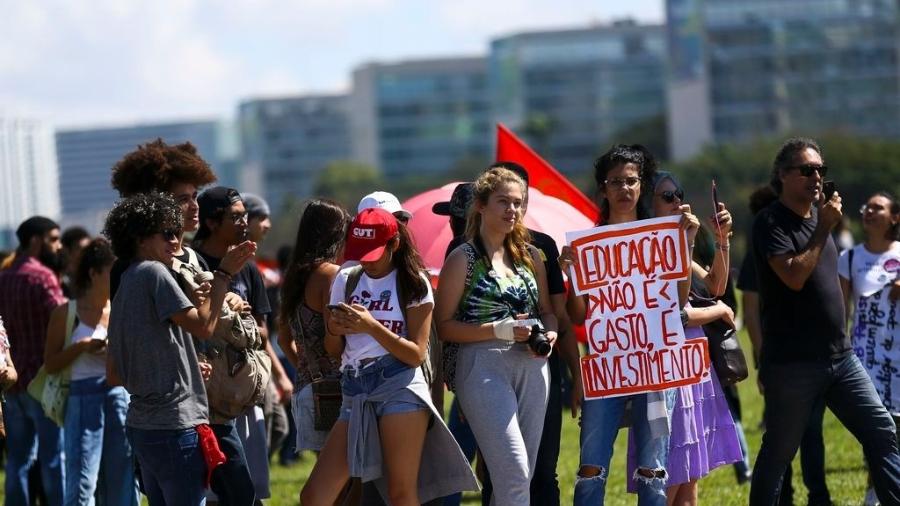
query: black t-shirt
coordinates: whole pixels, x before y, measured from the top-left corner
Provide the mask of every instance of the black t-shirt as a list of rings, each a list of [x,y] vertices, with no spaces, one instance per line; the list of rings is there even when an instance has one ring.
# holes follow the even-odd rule
[[[244,300],[250,304],[253,315],[259,317],[264,317],[271,313],[271,309],[262,277],[255,263],[251,262],[247,262],[243,269],[235,275],[229,287],[229,291],[236,293]],[[220,258],[213,257],[206,254],[198,249],[195,250],[202,262],[205,261],[211,271],[218,269],[221,261]]]
[[[548,290],[550,295],[565,294],[566,290],[562,272],[558,262],[559,251],[554,239],[547,234],[528,229],[532,236],[531,244],[538,249],[542,258],[548,278]],[[461,235],[453,238],[446,249],[444,258],[446,259],[454,249],[466,241],[465,236]]]
[[[747,248],[741,265],[737,283],[737,288],[743,291],[752,292],[759,292],[756,267],[753,253],[752,240],[752,235],[748,242],[751,246]]]
[[[825,360],[851,350],[849,338],[844,331],[844,305],[837,272],[837,249],[829,236],[814,270],[800,291],[794,291],[781,281],[768,262],[771,257],[801,252],[806,248],[817,225],[818,213],[814,207],[810,218],[803,218],[784,206],[780,201],[776,201],[760,212],[754,223],[752,236],[755,264],[758,275],[763,340],[761,358],[761,363],[786,363]]]

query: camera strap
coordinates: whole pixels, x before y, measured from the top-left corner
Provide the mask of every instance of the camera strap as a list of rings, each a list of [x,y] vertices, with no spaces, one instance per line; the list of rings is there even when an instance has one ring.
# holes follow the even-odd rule
[[[502,291],[502,288],[499,283],[500,274],[493,268],[492,262],[487,252],[480,235],[476,234],[473,240],[473,243],[477,252],[485,263],[488,270],[488,275],[497,285]],[[514,260],[511,264],[513,272],[521,279],[528,293],[532,303],[532,307],[531,316],[539,317],[539,307],[538,300],[533,291],[527,279],[522,275]],[[516,311],[507,303],[514,316]]]

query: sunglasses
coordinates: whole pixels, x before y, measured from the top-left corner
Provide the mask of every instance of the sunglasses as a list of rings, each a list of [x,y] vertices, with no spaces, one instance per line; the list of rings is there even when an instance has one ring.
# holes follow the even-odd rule
[[[230,220],[235,224],[238,224],[242,222],[248,222],[249,216],[249,212],[245,212],[241,213],[233,213],[229,215]]]
[[[633,188],[637,186],[640,182],[640,178],[632,176],[631,177],[611,179],[604,180],[604,185],[609,186],[616,189],[629,188]]]
[[[666,203],[670,204],[674,203],[676,199],[679,201],[684,201],[684,194],[683,190],[678,189],[673,191],[669,190],[655,194],[662,199]]]
[[[161,230],[160,235],[167,241],[173,241],[178,240],[180,235],[180,231],[173,229],[166,229],[162,231]]]
[[[825,177],[828,171],[828,167],[826,165],[808,164],[792,167],[798,170],[801,175],[805,177],[809,177],[813,175],[813,172],[818,172],[819,176],[823,178]]]

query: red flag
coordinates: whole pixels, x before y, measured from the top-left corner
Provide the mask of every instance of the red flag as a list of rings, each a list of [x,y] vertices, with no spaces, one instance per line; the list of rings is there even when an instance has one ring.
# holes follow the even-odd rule
[[[595,203],[545,160],[520,139],[515,134],[502,124],[497,123],[497,142],[496,161],[513,161],[523,166],[529,174],[529,186],[536,188],[543,193],[560,199],[570,204],[594,223],[599,221],[600,212]]]

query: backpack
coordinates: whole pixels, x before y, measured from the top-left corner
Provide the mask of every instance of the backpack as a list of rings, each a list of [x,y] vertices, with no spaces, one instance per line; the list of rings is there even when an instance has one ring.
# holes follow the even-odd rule
[[[426,383],[430,386],[438,376],[441,370],[442,357],[441,350],[441,344],[438,338],[435,320],[432,318],[428,342],[426,358],[421,367]],[[358,265],[350,268],[345,288],[344,301],[350,305],[350,299],[360,280],[363,273],[362,267]],[[400,305],[401,312],[405,324],[408,320],[407,313],[407,306],[410,301],[408,296],[400,283],[396,284],[398,300]]]
[[[223,303],[213,335],[205,343],[205,360],[212,365],[211,377],[205,382],[209,406],[212,413],[230,419],[237,417],[250,407],[258,404],[263,401],[270,378],[271,368],[271,360],[265,349],[265,343],[260,333],[255,319],[252,314],[235,312]],[[200,271],[196,254],[192,249],[185,247],[189,257],[189,263],[174,260],[174,267],[179,276],[182,287],[186,292],[191,291],[197,286],[193,279]]]

